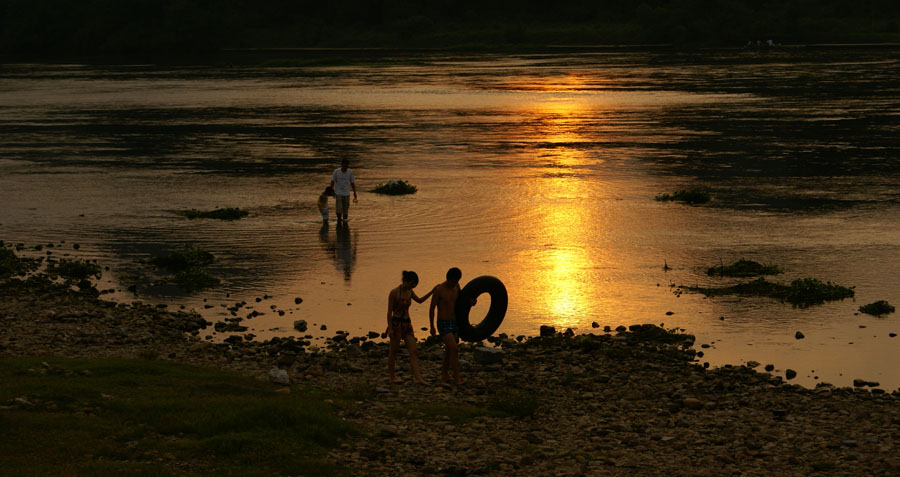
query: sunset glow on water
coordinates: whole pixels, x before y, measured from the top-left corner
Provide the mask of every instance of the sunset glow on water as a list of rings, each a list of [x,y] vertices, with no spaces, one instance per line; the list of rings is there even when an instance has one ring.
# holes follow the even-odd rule
[[[499,333],[534,335],[541,324],[584,331],[649,322],[695,334],[712,366],[757,361],[798,370],[797,382],[847,384],[854,378],[880,381],[887,389],[900,387],[900,373],[892,365],[900,355],[900,317],[857,315],[858,306],[878,300],[900,303],[896,271],[900,266],[900,209],[898,205],[897,62],[822,56],[786,63],[784,58],[697,57],[665,62],[648,53],[602,55],[438,58],[374,67],[246,68],[241,69],[59,66],[30,65],[6,71],[0,83],[3,137],[0,149],[0,237],[8,243],[80,243],[79,255],[112,267],[105,275],[117,300],[184,305],[215,321],[231,316],[226,307],[243,300],[263,315],[244,322],[258,338],[297,334],[292,321],[305,318],[319,340],[343,329],[357,335],[384,329],[386,297],[404,269],[418,271],[423,295],[454,265],[463,270],[463,283],[479,275],[497,275],[510,291],[509,311]],[[764,298],[678,294],[678,285],[718,286],[734,282],[706,276],[706,268],[744,258],[779,265],[786,271],[776,281],[813,277],[855,287],[856,298],[803,309]],[[152,270],[137,262],[190,243],[216,256],[211,271],[223,281],[222,287],[184,297],[172,286],[151,286]],[[361,192],[347,228],[322,227],[314,202],[342,157],[349,157]],[[236,222],[183,219],[175,210],[241,206],[251,215]],[[714,201],[702,207],[656,201],[654,196],[688,188],[709,189]],[[388,197],[369,192],[376,184],[400,178],[419,187],[414,196]],[[798,73],[832,84],[850,82],[854,88],[809,91],[794,81]],[[427,324],[427,305],[414,305],[411,311],[420,339]],[[471,316],[483,315],[490,301],[484,296]],[[124,290],[140,282],[138,297]]]

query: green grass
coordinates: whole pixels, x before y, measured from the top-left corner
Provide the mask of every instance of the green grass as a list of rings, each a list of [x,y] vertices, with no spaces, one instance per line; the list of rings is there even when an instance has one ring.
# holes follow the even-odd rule
[[[688,291],[701,293],[710,297],[729,295],[756,296],[774,298],[802,308],[822,304],[828,301],[835,301],[853,297],[855,293],[854,287],[847,287],[827,282],[823,282],[814,278],[804,278],[795,280],[789,285],[767,281],[763,277],[753,281],[740,283],[732,286],[716,288],[692,287],[679,287]]]
[[[370,191],[376,193],[390,195],[402,195],[413,194],[417,192],[417,187],[408,183],[408,182],[401,180],[393,180],[386,183],[379,184]]]
[[[754,261],[741,258],[741,259],[726,266],[723,264],[719,266],[709,267],[707,270],[707,275],[711,276],[744,277],[748,277],[764,275],[775,275],[783,273],[783,269],[774,265],[764,265]]]
[[[690,204],[703,204],[708,203],[711,199],[709,191],[694,189],[676,191],[674,194],[661,194],[656,196],[654,200],[663,202],[674,201]]]
[[[859,307],[859,311],[863,313],[872,315],[879,316],[895,312],[895,307],[884,300],[880,300],[875,302],[865,305]]]
[[[326,452],[354,431],[341,421],[322,400],[295,388],[291,394],[276,393],[272,384],[217,370],[163,362],[132,360],[90,360],[48,359],[49,369],[41,367],[41,358],[0,359],[0,405],[12,405],[11,409],[0,411],[0,426],[5,436],[0,442],[0,467],[5,475],[34,475],[207,474],[212,473],[246,475],[342,475],[347,471],[326,458]],[[28,400],[32,406],[14,405],[16,397]]]
[[[195,209],[177,211],[176,213],[189,219],[206,218],[231,221],[240,219],[247,216],[250,212],[237,208],[225,208],[221,209],[216,209],[209,211],[202,211]]]

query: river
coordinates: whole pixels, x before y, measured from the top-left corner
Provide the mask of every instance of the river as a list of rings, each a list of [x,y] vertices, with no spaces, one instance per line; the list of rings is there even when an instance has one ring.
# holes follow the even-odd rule
[[[885,389],[900,387],[900,336],[900,315],[873,316],[857,313],[858,306],[880,300],[900,305],[900,89],[897,49],[785,48],[768,51],[710,50],[684,52],[619,50],[507,55],[438,53],[382,55],[376,60],[306,66],[193,66],[63,64],[5,64],[0,71],[0,240],[26,244],[32,256],[51,252],[95,259],[109,267],[102,284],[116,289],[110,299],[185,306],[216,322],[232,315],[225,307],[241,301],[262,314],[244,322],[258,338],[295,334],[293,320],[307,320],[318,343],[340,329],[355,335],[384,330],[387,295],[405,269],[419,273],[423,295],[453,266],[463,269],[463,282],[482,274],[500,277],[509,291],[509,309],[499,333],[534,335],[542,323],[582,333],[638,323],[655,323],[693,333],[712,367],[755,361],[797,371],[796,383],[849,385],[854,378],[880,382]],[[723,286],[737,281],[707,276],[706,268],[744,258],[782,267],[781,283],[808,276],[855,288],[855,298],[802,309],[761,297],[717,297],[680,292],[679,285]],[[191,244],[215,254],[211,270],[222,286],[187,295],[170,285],[156,285],[143,260]],[[342,158],[350,159],[360,193],[347,227],[323,226],[314,203]],[[187,220],[175,211],[239,206],[251,214],[239,221]],[[709,190],[712,200],[704,206],[655,201],[657,195],[691,188]],[[414,195],[390,197],[369,192],[375,184],[404,179],[419,188]],[[411,313],[417,330],[427,326],[428,306],[414,304]],[[490,301],[484,295],[471,316],[483,315]],[[35,252],[33,245],[49,243],[56,247]],[[138,283],[138,296],[125,290]]]

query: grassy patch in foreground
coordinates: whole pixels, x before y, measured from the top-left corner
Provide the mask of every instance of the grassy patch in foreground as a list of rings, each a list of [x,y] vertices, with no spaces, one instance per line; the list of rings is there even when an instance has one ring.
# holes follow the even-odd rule
[[[727,287],[715,288],[693,287],[683,286],[679,288],[692,292],[698,292],[710,297],[729,295],[756,296],[773,298],[790,303],[795,306],[803,308],[852,297],[855,295],[854,287],[847,287],[827,282],[823,282],[814,278],[804,278],[795,280],[789,285],[766,281],[763,277],[756,280]]]
[[[294,389],[292,394],[276,393],[274,385],[243,376],[205,368],[170,363],[135,360],[76,360],[52,358],[43,366],[41,358],[0,359],[0,406],[0,425],[5,436],[0,442],[0,468],[10,475],[34,475],[205,474],[216,473],[240,475],[342,475],[346,470],[326,460],[327,449],[336,445],[351,431],[322,400]]]
[[[216,209],[209,211],[202,211],[195,209],[176,211],[177,214],[189,219],[206,218],[231,221],[240,219],[247,216],[250,212],[237,208],[225,208],[221,209]]]

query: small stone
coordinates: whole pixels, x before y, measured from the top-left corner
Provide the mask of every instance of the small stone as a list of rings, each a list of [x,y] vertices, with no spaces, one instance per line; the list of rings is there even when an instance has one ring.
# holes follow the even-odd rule
[[[892,338],[897,336],[897,333],[895,333],[891,332],[890,334],[889,332],[889,337],[893,337]]]
[[[541,337],[552,336],[556,334],[556,332],[555,327],[546,325],[541,325],[540,328],[540,335]]]
[[[752,361],[748,361],[746,364],[747,367],[752,369],[753,368],[759,367],[761,363],[754,361],[750,360]]]
[[[802,332],[798,331],[795,334],[795,339],[801,339],[805,338],[805,336]]]
[[[772,364],[768,364],[763,368],[768,372],[772,372],[774,369],[774,365]]]
[[[300,332],[304,332],[307,331],[308,324],[307,324],[306,320],[298,320],[293,323],[293,325],[294,329]]]
[[[501,349],[496,348],[476,347],[473,354],[474,361],[479,364],[498,364],[502,363],[505,352]]]
[[[665,314],[665,315],[670,316],[674,315],[674,312],[670,311],[667,311]]]
[[[786,369],[785,371],[785,375],[786,379],[790,380],[796,377],[797,373],[795,370],[790,369]]]
[[[595,321],[594,322],[593,321],[591,325],[592,327],[593,328],[598,328],[601,326]]]
[[[691,397],[687,397],[689,398],[684,398],[682,402],[683,406],[689,409],[703,409],[703,403],[699,399]]]
[[[864,387],[867,385],[867,381],[860,379],[854,379],[853,382],[853,386],[856,387]]]
[[[294,303],[297,304],[298,304],[302,303],[303,299],[299,297],[297,297],[294,299]]]
[[[279,368],[271,368],[267,374],[271,381],[279,384],[290,385],[290,379],[287,371]]]

